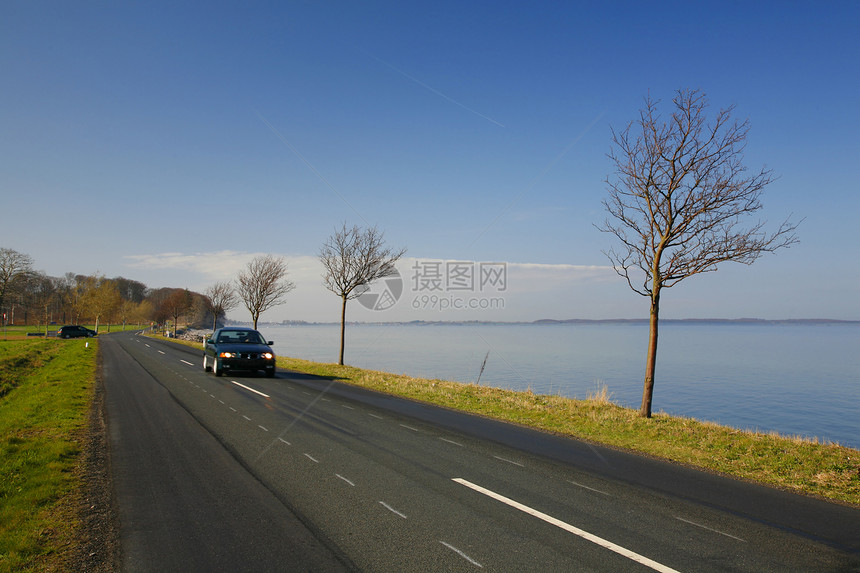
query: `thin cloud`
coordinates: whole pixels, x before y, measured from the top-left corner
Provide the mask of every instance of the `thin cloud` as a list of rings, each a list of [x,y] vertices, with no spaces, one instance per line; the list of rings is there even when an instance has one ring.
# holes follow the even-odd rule
[[[123,257],[129,261],[128,267],[144,270],[173,270],[197,273],[211,280],[231,280],[254,258],[268,253],[224,250],[223,251],[190,253],[172,252],[152,254],[128,255]],[[308,256],[284,256],[287,262],[290,279],[295,281],[320,280],[321,267],[316,257]]]

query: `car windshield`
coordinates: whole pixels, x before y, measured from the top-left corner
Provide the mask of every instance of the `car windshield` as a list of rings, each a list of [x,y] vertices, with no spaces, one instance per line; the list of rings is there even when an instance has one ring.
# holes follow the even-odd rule
[[[257,331],[222,331],[219,335],[217,341],[219,343],[238,343],[261,344],[265,344],[265,342]]]

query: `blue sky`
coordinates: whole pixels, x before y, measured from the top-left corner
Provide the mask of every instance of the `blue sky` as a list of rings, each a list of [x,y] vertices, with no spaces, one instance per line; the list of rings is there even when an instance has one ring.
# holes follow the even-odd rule
[[[252,257],[266,252],[287,257],[296,288],[285,304],[264,314],[263,319],[338,320],[338,298],[324,290],[315,258],[324,241],[340,223],[379,226],[392,246],[408,248],[402,300],[385,312],[349,307],[354,320],[599,318],[647,316],[648,304],[615,275],[603,253],[615,243],[593,226],[603,220],[610,133],[636,118],[646,93],[668,102],[679,87],[705,90],[714,109],[735,104],[736,116],[752,123],[745,159],[749,168],[771,167],[780,178],[765,190],[762,216],[774,225],[789,216],[803,220],[799,245],[746,266],[728,263],[715,273],[690,278],[663,294],[662,317],[860,318],[860,233],[857,229],[860,98],[860,4],[853,2],[544,3],[435,1],[426,3],[380,2],[129,3],[5,2],[0,7],[0,245],[32,255],[38,269],[57,276],[68,272],[126,276],[153,286],[185,287],[200,291],[217,280],[230,279]],[[505,291],[467,293],[470,299],[497,296],[505,308],[446,311],[414,307],[420,293],[409,287],[416,261],[506,262]]]

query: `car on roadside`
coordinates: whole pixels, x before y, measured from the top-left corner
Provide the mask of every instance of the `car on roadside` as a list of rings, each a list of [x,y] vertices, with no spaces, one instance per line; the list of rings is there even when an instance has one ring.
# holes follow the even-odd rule
[[[244,327],[224,327],[215,331],[204,343],[203,368],[206,372],[212,371],[216,376],[221,376],[226,373],[238,371],[255,373],[262,370],[267,377],[274,377],[276,367],[276,356],[271,347],[274,342],[268,341],[256,330]]]
[[[93,337],[97,336],[97,332],[79,325],[67,325],[61,327],[57,332],[57,337],[65,339],[72,338],[89,337]]]

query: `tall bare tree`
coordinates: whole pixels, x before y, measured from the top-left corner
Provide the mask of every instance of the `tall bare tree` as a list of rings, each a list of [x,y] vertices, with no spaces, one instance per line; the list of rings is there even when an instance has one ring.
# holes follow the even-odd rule
[[[6,310],[6,303],[7,295],[11,293],[18,282],[32,272],[33,261],[30,256],[7,248],[0,248],[0,313]],[[2,313],[0,317],[2,320]]]
[[[218,282],[206,289],[204,293],[208,311],[213,315],[213,331],[217,329],[217,324],[218,318],[237,305],[239,301],[234,288],[230,282]]]
[[[247,264],[247,268],[236,277],[237,285],[236,292],[251,314],[254,329],[256,329],[260,315],[265,311],[274,306],[284,304],[283,297],[295,288],[295,284],[285,278],[288,272],[287,265],[283,257],[277,257],[270,255],[258,256]]]
[[[349,229],[345,222],[327,241],[320,251],[319,258],[324,268],[324,284],[328,290],[342,298],[339,364],[344,365],[345,324],[347,301],[364,294],[372,281],[396,274],[395,264],[407,249],[395,250],[384,246],[384,235],[375,227],[361,230],[357,225]]]
[[[762,255],[796,243],[796,224],[786,220],[773,232],[765,232],[765,222],[747,220],[762,208],[760,198],[763,190],[773,179],[772,172],[765,168],[748,174],[743,159],[749,125],[732,119],[734,105],[721,110],[708,122],[708,100],[701,91],[680,89],[673,100],[673,111],[667,122],[662,120],[658,108],[659,102],[647,97],[639,118],[620,132],[612,132],[612,150],[609,156],[615,167],[614,176],[606,179],[609,196],[603,203],[609,216],[598,229],[616,236],[622,247],[606,252],[616,272],[626,280],[633,291],[650,299],[649,342],[640,417],[650,417],[655,373],[661,291],[693,275],[717,270],[718,264],[729,261],[751,264]]]

